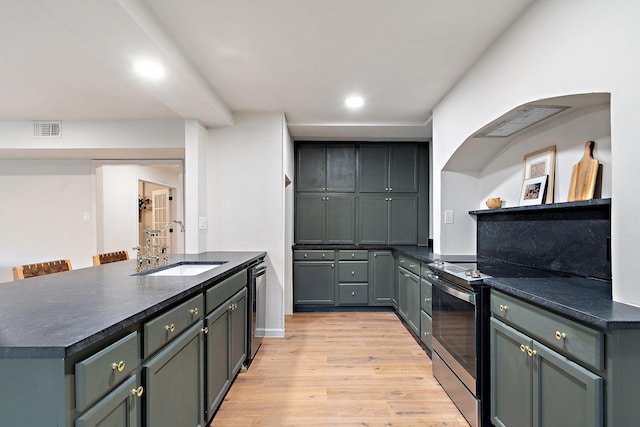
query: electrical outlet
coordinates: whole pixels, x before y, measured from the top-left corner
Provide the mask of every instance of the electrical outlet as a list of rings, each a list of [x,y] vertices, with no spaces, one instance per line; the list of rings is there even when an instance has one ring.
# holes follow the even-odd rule
[[[453,210],[445,210],[444,213],[444,220],[445,224],[453,224],[454,222],[454,214]]]

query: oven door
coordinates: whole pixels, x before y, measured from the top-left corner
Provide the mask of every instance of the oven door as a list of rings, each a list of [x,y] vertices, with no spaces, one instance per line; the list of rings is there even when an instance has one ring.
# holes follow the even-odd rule
[[[433,349],[464,384],[473,395],[478,396],[477,381],[478,351],[476,293],[444,280],[435,275],[431,274],[427,278],[432,284],[432,291]]]

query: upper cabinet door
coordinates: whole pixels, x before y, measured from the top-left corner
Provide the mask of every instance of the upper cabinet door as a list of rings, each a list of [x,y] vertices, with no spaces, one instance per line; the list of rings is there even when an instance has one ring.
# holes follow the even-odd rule
[[[388,144],[360,144],[360,163],[359,188],[360,192],[384,192],[388,191],[389,173],[389,155]]]
[[[325,191],[326,176],[325,172],[326,168],[325,157],[325,146],[321,144],[309,144],[298,147],[297,154],[296,189],[299,191]]]
[[[396,193],[401,192],[418,192],[418,146],[415,144],[389,144],[390,159],[389,178],[389,191]]]
[[[356,157],[355,144],[342,144],[338,145],[328,145],[326,148],[326,177],[325,190],[331,192],[354,192],[356,179]]]
[[[303,144],[298,147],[297,154],[297,191],[316,192],[354,192],[356,179],[356,155],[355,144],[334,144],[330,145],[320,144]]]

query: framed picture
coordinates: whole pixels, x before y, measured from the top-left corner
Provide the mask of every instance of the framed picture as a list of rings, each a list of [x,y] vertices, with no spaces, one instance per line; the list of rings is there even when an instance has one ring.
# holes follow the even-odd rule
[[[554,145],[525,155],[523,162],[523,181],[531,178],[535,178],[547,175],[546,193],[545,200],[541,203],[553,203],[554,197],[554,182],[555,162],[556,146]]]
[[[544,174],[544,176],[532,178],[524,180],[519,201],[519,206],[523,206],[538,205],[542,204],[545,197],[545,193],[547,189],[547,184],[548,176]]]

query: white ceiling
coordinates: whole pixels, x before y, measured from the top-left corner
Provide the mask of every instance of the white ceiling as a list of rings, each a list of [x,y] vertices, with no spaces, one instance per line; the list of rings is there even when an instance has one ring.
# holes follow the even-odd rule
[[[102,120],[197,119],[207,127],[233,125],[233,112],[284,112],[294,139],[429,139],[431,110],[467,69],[533,0],[117,0],[0,0],[0,100],[0,120]],[[155,59],[168,67],[165,79],[159,82],[142,81],[133,74],[133,61],[140,57]],[[346,95],[360,93],[367,103],[360,111],[348,111],[343,102]]]

